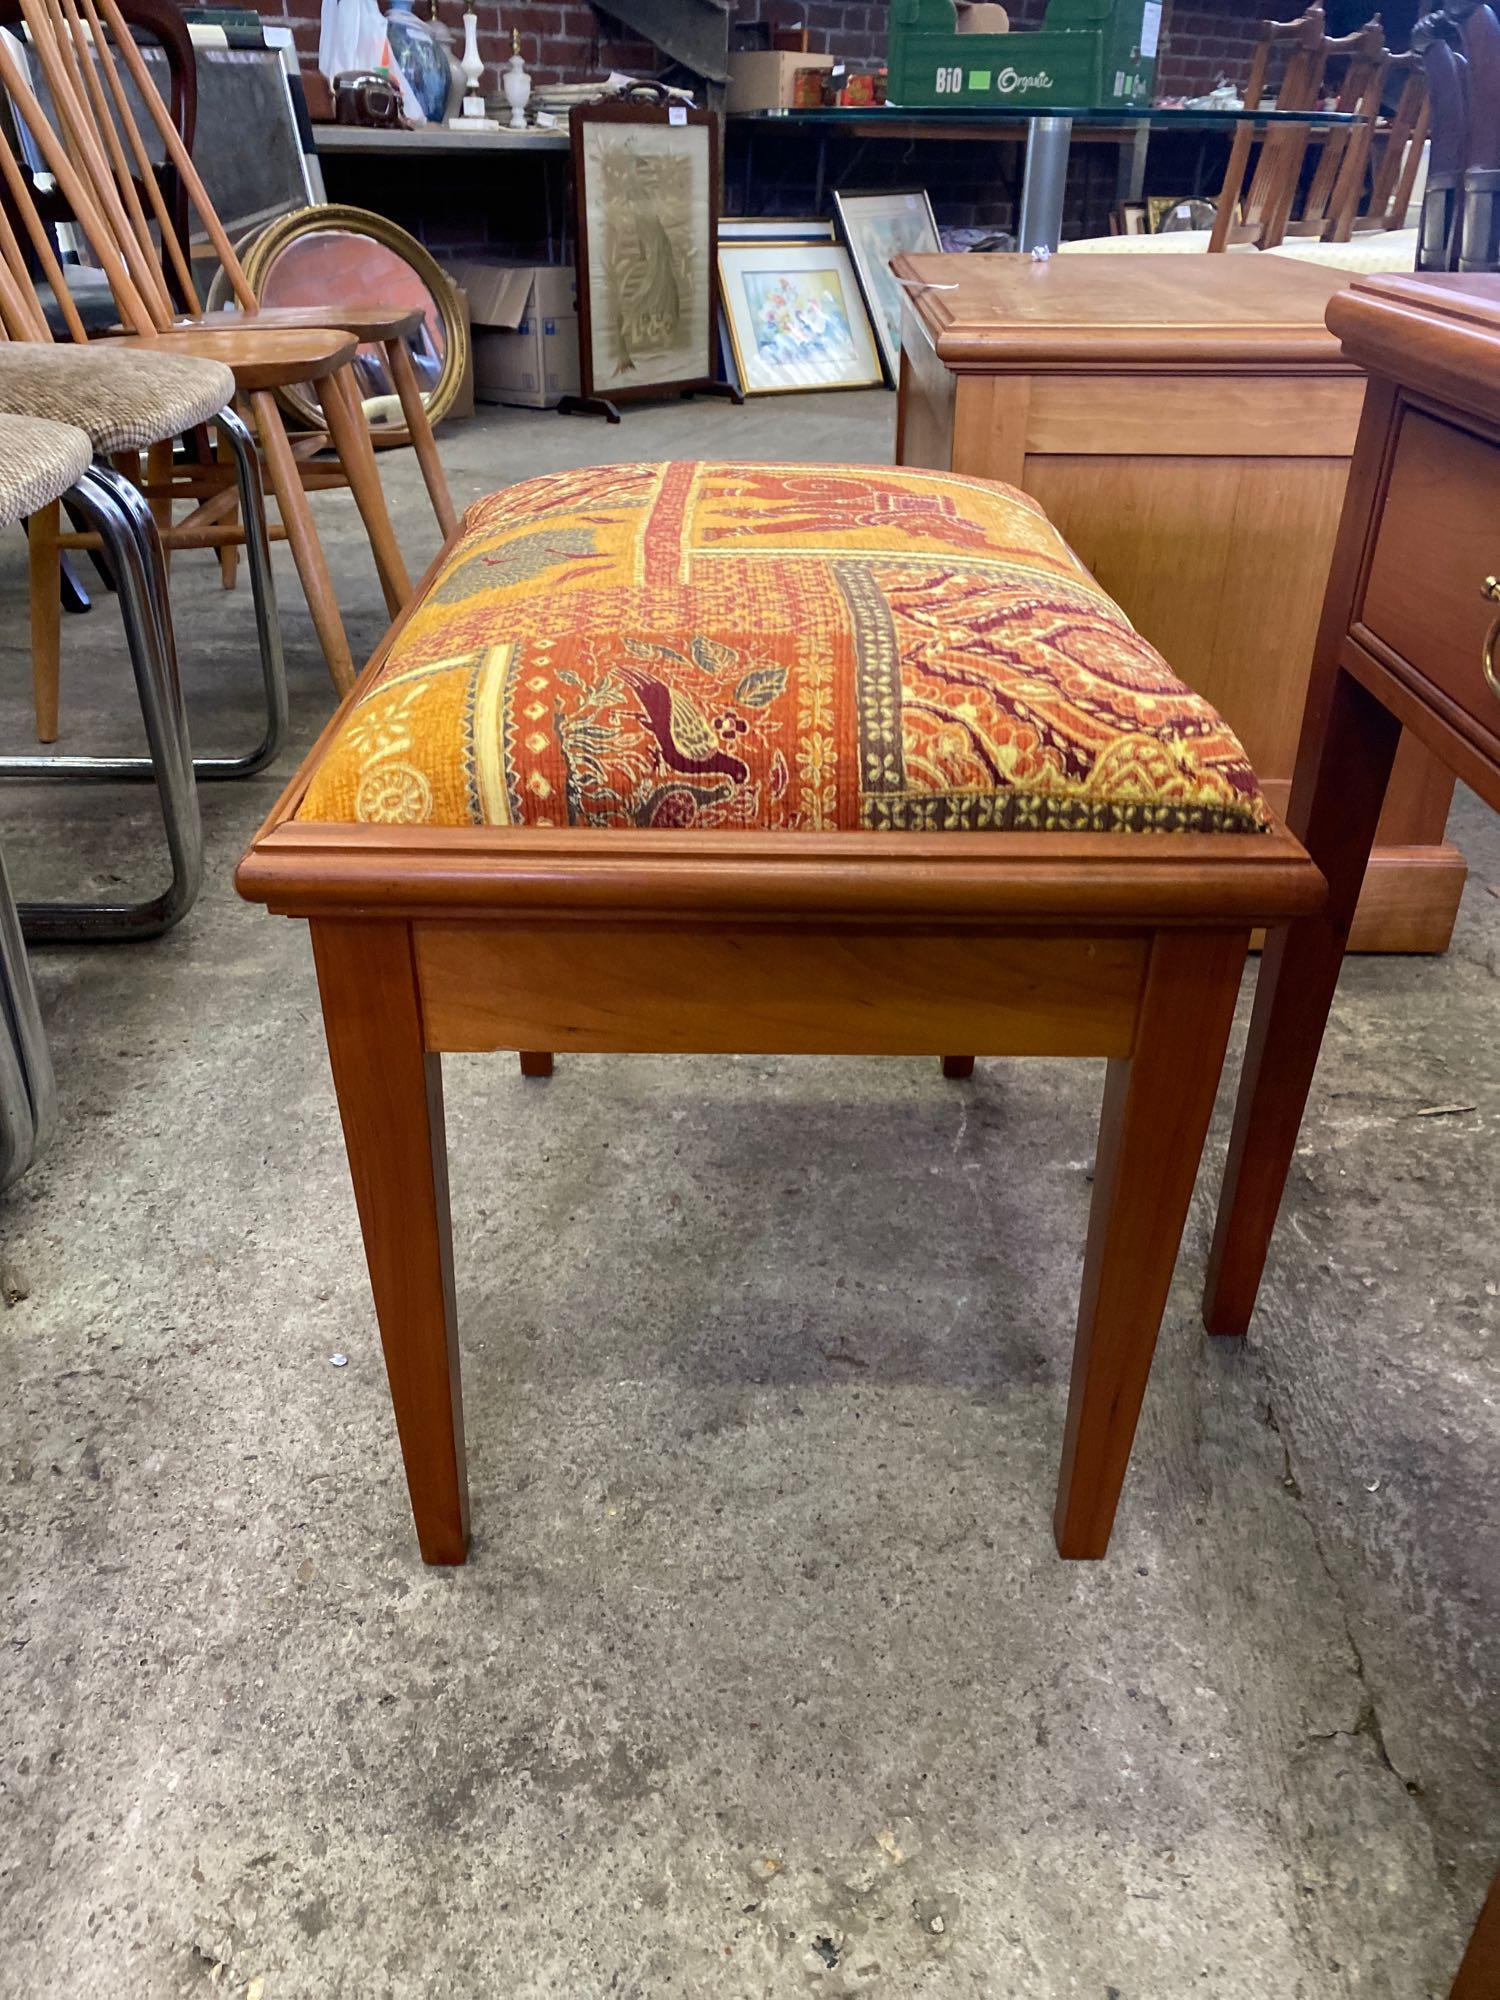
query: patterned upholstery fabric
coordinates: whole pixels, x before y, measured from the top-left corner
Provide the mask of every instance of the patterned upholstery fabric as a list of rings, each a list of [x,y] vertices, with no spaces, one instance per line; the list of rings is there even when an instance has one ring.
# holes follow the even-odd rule
[[[355,702],[313,776],[298,815],[303,820],[493,825],[787,829],[1260,830],[1268,815],[1240,744],[1207,702],[1187,690],[1086,573],[1032,500],[1005,486],[911,469],[671,462],[599,467],[532,479],[477,503],[374,679]]]
[[[0,346],[0,411],[70,422],[88,433],[98,455],[143,448],[178,435],[208,420],[233,399],[235,380],[230,369],[217,362],[194,357],[132,352],[103,343],[87,346],[11,343]]]
[[[0,525],[8,526],[62,497],[81,478],[91,462],[92,452],[88,435],[75,427],[42,419],[0,414]]]

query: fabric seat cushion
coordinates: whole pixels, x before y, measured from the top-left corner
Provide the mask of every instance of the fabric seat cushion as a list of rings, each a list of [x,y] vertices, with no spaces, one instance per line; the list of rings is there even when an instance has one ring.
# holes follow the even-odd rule
[[[1066,241],[1058,246],[1058,254],[1207,254],[1213,233],[1207,229],[1169,231],[1142,235],[1115,235]],[[1250,243],[1228,245],[1224,254],[1259,254],[1257,246]]]
[[[235,384],[231,369],[216,361],[150,352],[131,352],[106,342],[88,346],[11,343],[0,346],[0,411],[46,417],[73,424],[87,432],[98,455],[137,449],[181,435],[211,418],[233,400]]]
[[[999,484],[906,468],[678,462],[597,467],[534,478],[477,503],[332,739],[298,810],[301,820],[491,825],[786,829],[1259,830],[1269,816],[1240,743],[1207,701],[1187,690],[1081,566],[1033,500]]]
[[[93,455],[89,437],[76,427],[39,418],[0,414],[0,525],[9,526],[60,498],[83,477]]]
[[[1287,239],[1266,254],[1366,274],[1411,272],[1415,269],[1419,242],[1419,230],[1413,228],[1396,231],[1374,231],[1363,233],[1341,243],[1302,238]]]

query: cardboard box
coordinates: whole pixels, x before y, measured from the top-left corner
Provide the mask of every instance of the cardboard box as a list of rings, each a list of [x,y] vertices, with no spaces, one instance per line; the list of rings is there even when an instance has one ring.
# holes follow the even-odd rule
[[[481,258],[447,262],[444,268],[468,297],[472,329],[474,392],[476,400],[536,408],[552,408],[566,395],[580,392],[578,332],[575,278],[572,266],[532,266]]]
[[[790,107],[793,102],[796,71],[812,68],[831,70],[836,62],[834,56],[790,51],[748,51],[731,54],[726,110],[736,112]]]

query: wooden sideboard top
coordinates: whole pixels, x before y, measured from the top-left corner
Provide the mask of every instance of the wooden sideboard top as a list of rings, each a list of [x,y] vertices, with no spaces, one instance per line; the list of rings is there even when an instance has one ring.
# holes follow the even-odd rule
[[[893,259],[892,271],[907,283],[912,308],[944,364],[957,371],[1020,372],[1037,367],[1221,372],[1241,368],[1345,374],[1353,370],[1323,322],[1330,300],[1350,284],[1349,274],[1288,259],[1246,253],[1054,257],[1042,262],[1023,255],[906,254]]]
[[[1459,411],[1500,425],[1500,278],[1490,274],[1432,274],[1374,276],[1360,279],[1329,306],[1329,323],[1349,357],[1367,371],[1433,397]]]

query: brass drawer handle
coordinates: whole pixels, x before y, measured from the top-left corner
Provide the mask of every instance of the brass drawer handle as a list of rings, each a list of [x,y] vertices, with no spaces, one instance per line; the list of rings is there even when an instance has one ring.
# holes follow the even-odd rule
[[[1486,635],[1482,648],[1481,663],[1484,676],[1493,693],[1500,699],[1500,670],[1496,663],[1496,650],[1500,643],[1500,615],[1496,616]],[[1500,578],[1492,575],[1486,577],[1481,589],[1482,596],[1490,602],[1500,605]]]

